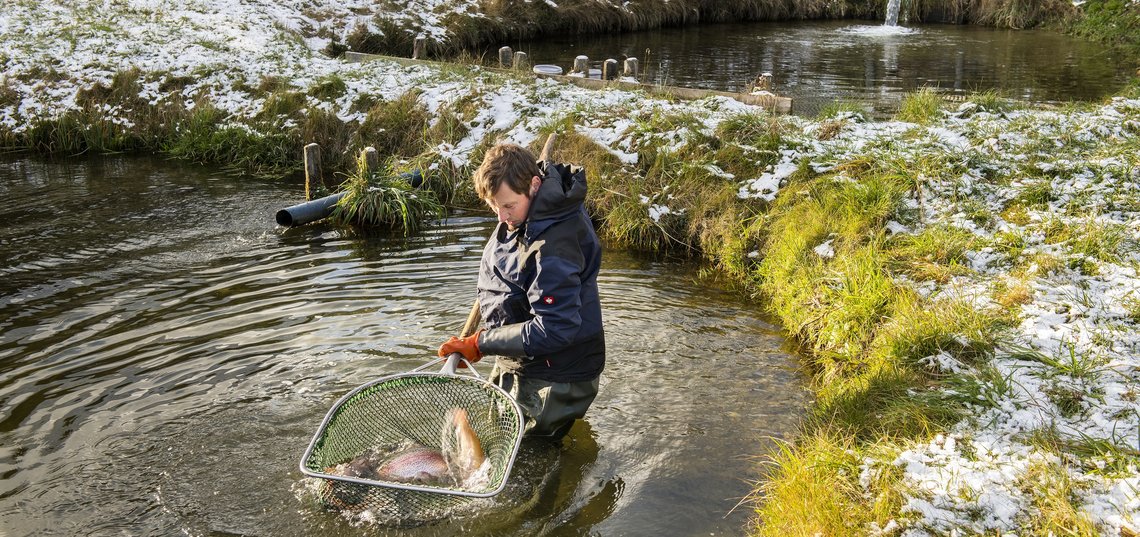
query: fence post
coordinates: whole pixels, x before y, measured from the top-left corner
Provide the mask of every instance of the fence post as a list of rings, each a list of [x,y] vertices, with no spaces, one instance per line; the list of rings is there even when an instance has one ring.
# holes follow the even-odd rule
[[[613,80],[617,78],[618,63],[616,59],[606,59],[603,64],[602,75],[602,80]]]
[[[415,38],[414,42],[412,59],[422,60],[426,58],[426,43],[427,39],[426,36],[420,35]]]
[[[624,66],[624,76],[633,78],[637,78],[639,69],[638,60],[636,57],[630,57],[625,59]]]
[[[527,69],[529,63],[527,53],[522,51],[514,52],[513,59],[512,67],[519,70],[523,70]]]
[[[305,189],[305,200],[310,202],[313,198],[313,190],[316,181],[323,184],[323,179],[321,165],[321,153],[319,144],[315,143],[309,143],[304,148]]]
[[[508,46],[504,46],[499,49],[499,68],[510,68],[512,63],[512,57],[513,53],[511,48]]]
[[[362,151],[364,167],[361,171],[363,176],[374,172],[379,169],[380,163],[379,152],[373,147],[369,146]]]
[[[574,60],[572,72],[579,72],[585,74],[588,78],[589,72],[589,60],[587,56],[583,55],[579,55]]]

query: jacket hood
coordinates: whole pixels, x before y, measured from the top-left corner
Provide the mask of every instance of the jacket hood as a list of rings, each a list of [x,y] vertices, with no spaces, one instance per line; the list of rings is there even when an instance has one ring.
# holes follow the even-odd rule
[[[540,162],[539,165],[544,173],[540,187],[531,203],[525,235],[531,241],[554,223],[576,214],[582,210],[587,191],[584,169],[563,164]]]

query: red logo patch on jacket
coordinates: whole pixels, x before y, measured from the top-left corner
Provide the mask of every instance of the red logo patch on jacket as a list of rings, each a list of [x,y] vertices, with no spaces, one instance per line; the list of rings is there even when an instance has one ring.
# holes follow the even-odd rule
[[[553,305],[555,301],[554,297],[552,296],[545,296],[541,299],[544,304],[549,305]]]

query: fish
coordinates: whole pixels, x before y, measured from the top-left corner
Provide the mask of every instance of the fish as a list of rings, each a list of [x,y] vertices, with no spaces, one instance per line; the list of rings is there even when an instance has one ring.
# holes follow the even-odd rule
[[[444,448],[443,455],[448,468],[458,483],[463,483],[477,473],[487,459],[479,438],[470,424],[466,410],[458,407],[450,409],[442,433],[441,444]]]
[[[349,461],[326,468],[326,473],[369,480],[432,486],[461,486],[484,466],[487,458],[480,441],[469,420],[466,409],[456,407],[448,411],[441,432],[441,450],[406,441],[394,450],[368,449]]]
[[[450,484],[455,481],[449,472],[449,468],[441,451],[418,445],[414,445],[384,460],[376,470],[377,476],[374,480],[429,485],[443,485]]]

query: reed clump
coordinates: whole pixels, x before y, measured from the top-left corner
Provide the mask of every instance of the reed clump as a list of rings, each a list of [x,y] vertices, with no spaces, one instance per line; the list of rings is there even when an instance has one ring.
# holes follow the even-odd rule
[[[369,169],[363,152],[357,161],[358,169],[342,184],[345,195],[338,203],[331,216],[335,222],[373,229],[380,228],[400,231],[407,236],[421,229],[428,219],[443,217],[443,207],[432,191],[413,187],[407,178],[398,172],[395,161],[389,160],[376,169]]]

